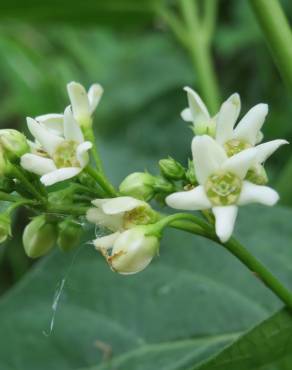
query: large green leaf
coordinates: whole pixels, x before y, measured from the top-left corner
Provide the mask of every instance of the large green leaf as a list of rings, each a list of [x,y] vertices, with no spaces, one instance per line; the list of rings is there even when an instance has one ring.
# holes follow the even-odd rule
[[[277,364],[272,365],[271,369],[287,369],[291,369],[292,361],[288,358],[290,367],[284,367],[284,363],[291,354],[292,342],[292,315],[291,310],[284,309],[257,326],[238,340],[212,360],[202,366],[196,367],[199,370],[234,370],[235,367],[238,370],[257,370],[266,365],[272,364],[281,360],[281,367],[277,368]]]
[[[222,248],[211,242],[176,231],[169,231],[163,241],[160,257],[156,259],[147,270],[134,276],[121,276],[111,272],[105,262],[87,242],[81,246],[77,254],[66,255],[56,252],[36,265],[23,281],[2,299],[0,306],[0,369],[21,370],[52,369],[69,370],[81,368],[128,370],[148,370],[157,369],[174,370],[185,369],[205,361],[219,352],[245,331],[275,312],[282,305],[252,274]],[[290,243],[292,232],[290,225],[292,211],[281,208],[268,209],[261,207],[251,207],[242,210],[237,231],[239,238],[291,288],[291,266],[292,250]],[[56,290],[65,276],[66,280],[56,313],[54,331],[47,337],[43,332],[48,332],[52,313],[51,307]],[[257,342],[266,341],[265,337],[258,335]],[[103,361],[112,352],[112,359]],[[287,313],[282,317],[291,320]]]

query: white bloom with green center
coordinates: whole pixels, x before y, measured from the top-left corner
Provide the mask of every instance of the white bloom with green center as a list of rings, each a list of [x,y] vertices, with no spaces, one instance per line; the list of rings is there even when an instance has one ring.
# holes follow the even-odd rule
[[[194,161],[195,172],[199,185],[192,190],[174,193],[170,195],[166,198],[166,202],[171,208],[186,210],[204,210],[211,209],[216,219],[215,227],[217,235],[222,242],[226,242],[231,237],[238,211],[238,206],[253,203],[260,203],[265,205],[272,206],[278,201],[279,197],[276,191],[269,187],[253,184],[245,179],[248,170],[254,162],[259,152],[254,148],[247,149],[229,158],[222,146],[209,136],[205,135],[194,137],[192,144],[192,150]]]
[[[68,92],[74,117],[81,127],[87,127],[91,125],[92,121],[92,115],[98,105],[103,94],[103,90],[102,86],[98,84],[94,84],[90,86],[88,92],[86,92],[85,88],[79,83],[73,81],[68,84],[67,87]]]
[[[34,137],[37,143],[31,143],[32,153],[26,153],[21,158],[21,166],[26,170],[41,176],[41,182],[47,186],[69,179],[79,174],[88,163],[89,159],[88,151],[91,149],[92,145],[90,141],[84,141],[84,137],[80,127],[74,118],[69,106],[65,110],[62,130],[61,134],[54,132],[43,123],[37,121],[31,118],[27,118],[28,129]]]

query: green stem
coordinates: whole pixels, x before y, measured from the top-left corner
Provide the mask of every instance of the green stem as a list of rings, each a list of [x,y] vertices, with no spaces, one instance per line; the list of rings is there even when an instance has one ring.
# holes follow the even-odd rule
[[[15,166],[13,166],[10,173],[21,182],[28,192],[35,196],[41,203],[45,203],[46,201],[46,200],[36,189],[30,182],[23,173],[20,169]]]
[[[117,195],[117,194],[114,188],[111,184],[105,177],[102,173],[96,170],[89,166],[88,165],[85,169],[85,170],[90,176],[96,180],[101,187],[109,196],[114,197]]]
[[[5,193],[5,192],[0,191],[0,201],[14,202],[18,202],[22,200],[24,198],[14,195]]]
[[[286,17],[278,0],[249,0],[251,6],[267,41],[276,64],[284,81],[292,92],[292,32],[287,17]]]
[[[89,207],[78,206],[68,205],[56,206],[52,205],[48,205],[46,209],[46,212],[54,214],[66,215],[83,216],[85,215]]]
[[[207,237],[209,239],[214,241],[222,246],[237,258],[271,290],[277,296],[290,308],[292,309],[292,293],[285,287],[282,284],[274,275],[243,246],[236,240],[232,238],[227,242],[223,244],[219,241],[214,231],[214,228],[199,218],[188,214],[178,214],[180,221],[169,222],[170,226],[189,232]],[[174,221],[176,215],[172,215]],[[190,225],[190,221],[193,221],[193,225]],[[202,233],[198,228],[198,224],[202,231]]]
[[[89,126],[84,129],[84,133],[85,139],[91,142],[93,146],[91,151],[97,170],[103,173],[104,173],[102,163],[100,157],[98,153],[96,142],[92,126]]]
[[[206,33],[204,33],[203,24],[199,20],[199,16],[196,1],[192,0],[181,0],[180,2],[182,14],[185,22],[188,33],[188,50],[198,78],[199,87],[203,97],[207,104],[212,114],[216,113],[218,109],[220,100],[217,79],[212,61],[209,38],[210,40],[210,34],[206,38]],[[208,32],[210,33],[210,25],[208,25]]]

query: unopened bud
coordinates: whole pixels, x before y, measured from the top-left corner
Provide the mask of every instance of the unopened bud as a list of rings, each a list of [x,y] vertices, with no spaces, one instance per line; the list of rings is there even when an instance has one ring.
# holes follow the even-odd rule
[[[138,199],[146,201],[152,199],[155,193],[155,188],[154,190],[156,178],[148,173],[137,172],[131,174],[125,178],[119,186],[119,190],[122,195],[126,195],[131,196]]]
[[[57,243],[62,250],[66,252],[71,250],[75,248],[79,244],[82,232],[82,226],[75,221],[76,220],[69,219],[67,220],[62,221],[64,222],[59,223],[58,227],[59,231],[58,236]]]
[[[24,249],[28,257],[37,258],[41,256],[46,254],[55,244],[57,239],[57,229],[56,225],[47,222],[45,215],[41,215],[36,217],[25,227],[23,235],[23,241]]]
[[[135,227],[121,233],[112,234],[113,236],[97,239],[94,243],[97,249],[101,251],[106,258],[112,269],[118,273],[127,275],[139,272],[146,268],[157,253],[159,248],[159,238],[155,235],[148,235],[146,231],[148,226],[143,227]],[[108,253],[109,246],[105,246],[106,242],[113,243],[110,255]]]
[[[268,177],[266,172],[263,166],[259,164],[253,167],[247,172],[246,179],[247,180],[255,184],[260,185],[264,185],[268,183]]]
[[[192,160],[189,160],[188,163],[188,168],[186,172],[186,178],[190,184],[194,185],[197,184],[197,181],[195,173],[194,164]]]
[[[8,159],[13,160],[14,160],[20,157],[29,151],[29,146],[26,139],[24,135],[18,131],[13,129],[3,129],[1,130],[0,131],[0,143]]]
[[[0,214],[0,243],[1,243],[5,242],[8,237],[11,236],[11,221],[10,217],[6,214]]]
[[[159,161],[159,165],[162,175],[169,179],[175,180],[179,180],[184,178],[185,176],[185,170],[183,166],[178,162],[172,158],[170,157],[166,159],[162,159]]]

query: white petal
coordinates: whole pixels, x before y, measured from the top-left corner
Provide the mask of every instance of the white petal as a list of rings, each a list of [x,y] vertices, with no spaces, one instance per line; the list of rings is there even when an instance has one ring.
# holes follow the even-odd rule
[[[275,139],[277,140],[270,141],[259,145],[255,147],[257,152],[256,159],[256,160],[258,163],[262,163],[266,161],[266,159],[270,157],[279,147],[285,144],[289,144],[289,142],[285,140],[279,139]]]
[[[166,197],[166,202],[168,206],[175,209],[188,210],[202,210],[211,208],[211,203],[207,197],[203,186],[198,186],[192,190],[186,191],[173,193]]]
[[[75,141],[81,144],[84,140],[83,134],[79,125],[75,119],[72,113],[70,105],[65,109],[64,114],[64,136],[66,140],[71,140]]]
[[[115,242],[120,235],[120,232],[116,232],[106,236],[95,239],[93,242],[94,245],[97,250],[106,250],[112,248]]]
[[[237,154],[227,159],[222,166],[222,170],[231,172],[236,175],[242,179],[244,178],[247,172],[254,163],[256,158],[256,152],[255,148],[250,148],[245,150],[244,150]]]
[[[240,97],[238,93],[234,93],[223,103],[217,116],[216,135],[216,139],[219,143],[223,144],[229,140],[231,140],[233,135],[233,129],[240,112],[241,106]]]
[[[27,120],[28,129],[34,137],[50,155],[54,155],[53,154],[57,146],[65,140],[59,136],[54,134],[44,127],[43,125],[28,117]]]
[[[191,112],[192,120],[195,124],[197,122],[208,121],[210,117],[208,110],[200,97],[194,90],[189,87],[184,87],[184,89],[187,93],[188,102],[190,111]]]
[[[99,199],[95,199],[90,202],[98,208],[100,208],[102,205],[103,204],[110,200],[111,199],[113,198],[105,198],[101,199],[97,198]]]
[[[193,120],[192,113],[191,115],[191,110],[189,108],[185,108],[181,113],[181,117],[184,121],[188,122],[192,122]]]
[[[120,214],[116,215],[109,215],[105,214],[100,208],[91,207],[87,212],[86,217],[88,221],[97,225],[101,227],[104,227],[109,229],[112,231],[123,230],[123,215]]]
[[[88,141],[81,143],[77,148],[76,155],[77,159],[79,162],[81,167],[83,168],[88,164],[89,160],[89,156],[87,152],[92,148],[92,143]]]
[[[212,210],[215,216],[216,221],[215,225],[216,233],[221,242],[224,243],[228,241],[231,236],[233,232],[235,221],[237,216],[238,208],[237,206],[232,205],[230,206],[224,206],[214,207]]]
[[[47,128],[55,134],[59,135],[63,135],[63,114],[44,114],[46,115],[41,115],[36,117],[35,120],[41,123]]]
[[[53,171],[44,175],[40,178],[41,182],[46,186],[49,186],[54,184],[71,178],[75,176],[80,173],[82,169],[78,167],[67,167],[65,168],[61,168]]]
[[[124,196],[125,197],[121,197],[113,198],[106,202],[101,205],[103,212],[109,215],[113,215],[126,212],[143,205],[145,205],[145,202],[136,199],[132,197]]]
[[[213,139],[209,136],[205,135],[193,137],[192,146],[192,151],[195,169],[195,173],[199,183],[203,185],[209,176],[213,173],[217,172],[220,168],[222,164],[227,158],[227,156],[223,148]]]
[[[56,167],[53,160],[51,159],[42,157],[34,154],[29,153],[25,153],[21,158],[20,165],[26,170],[41,176],[49,172],[56,170]]]
[[[251,108],[241,120],[238,124],[234,131],[234,138],[236,139],[243,140],[251,144],[251,145],[255,145],[257,141],[259,133],[263,125],[266,116],[268,112],[268,105],[261,103]]]
[[[244,181],[243,184],[240,196],[238,202],[239,205],[245,205],[251,203],[258,203],[263,204],[268,206],[272,206],[276,204],[279,199],[279,196],[277,192],[273,189],[267,186],[265,186],[257,185],[247,181]]]
[[[90,114],[92,114],[98,105],[101,98],[103,94],[103,89],[101,85],[99,84],[93,84],[89,89],[88,93],[88,97],[89,103]]]
[[[74,116],[77,120],[80,119],[88,117],[90,114],[90,110],[88,97],[85,89],[81,84],[74,82],[70,82],[67,86],[67,88]]]

